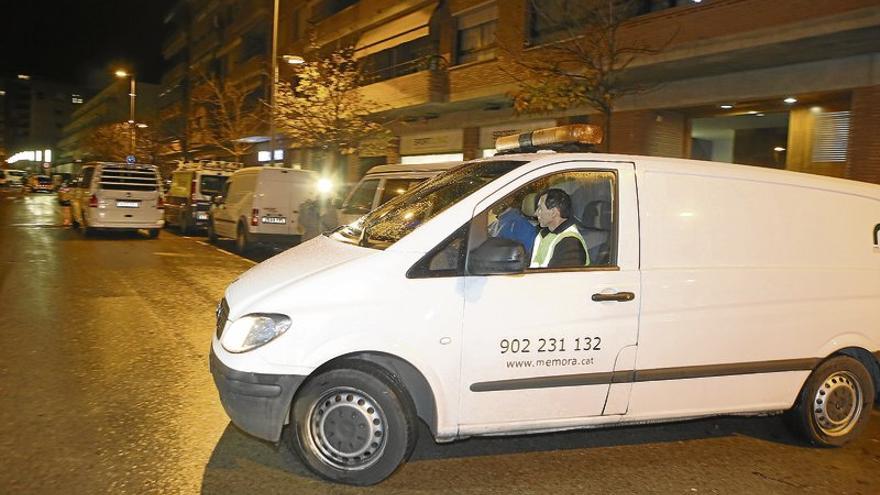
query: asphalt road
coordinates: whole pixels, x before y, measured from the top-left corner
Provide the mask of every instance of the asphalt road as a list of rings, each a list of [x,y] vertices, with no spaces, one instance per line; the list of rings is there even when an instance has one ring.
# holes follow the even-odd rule
[[[716,418],[685,423],[506,438],[475,439],[446,445],[435,445],[423,429],[413,459],[385,483],[364,490],[329,484],[313,477],[287,449],[252,439],[230,424],[218,401],[206,362],[216,304],[226,285],[254,263],[209,245],[201,237],[181,237],[166,230],[154,241],[141,234],[104,234],[88,239],[66,226],[54,197],[0,193],[0,493],[160,493],[205,494],[504,493],[580,494],[587,493],[765,493],[880,494],[880,413],[875,409],[869,431],[861,439],[842,449],[813,449],[790,434],[780,418]]]

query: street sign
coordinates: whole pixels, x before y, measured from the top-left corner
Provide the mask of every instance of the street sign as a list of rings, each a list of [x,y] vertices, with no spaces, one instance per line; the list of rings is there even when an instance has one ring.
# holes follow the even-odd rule
[[[136,163],[136,157],[133,155],[127,155],[126,160],[127,163],[132,164]]]

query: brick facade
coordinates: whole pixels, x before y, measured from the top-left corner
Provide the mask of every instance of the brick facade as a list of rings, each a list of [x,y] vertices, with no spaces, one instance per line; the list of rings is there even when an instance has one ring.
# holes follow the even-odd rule
[[[853,92],[852,99],[848,157],[846,172],[846,178],[880,184],[880,129],[880,85],[868,87],[856,88]]]

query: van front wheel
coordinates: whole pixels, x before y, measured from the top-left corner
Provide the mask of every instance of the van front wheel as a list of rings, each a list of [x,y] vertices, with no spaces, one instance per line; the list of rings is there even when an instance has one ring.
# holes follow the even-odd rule
[[[827,360],[814,370],[801,390],[796,406],[790,413],[790,423],[812,444],[824,447],[835,447],[842,446],[858,436],[866,427],[871,413],[875,395],[875,388],[869,373],[861,362],[848,356],[838,355]]]
[[[411,400],[398,380],[385,370],[352,361],[344,363],[344,367],[329,370],[309,380],[298,393],[291,411],[291,424],[287,429],[285,435],[288,446],[293,448],[308,467],[318,475],[331,481],[362,486],[375,484],[389,477],[411,455],[416,439],[416,421]]]

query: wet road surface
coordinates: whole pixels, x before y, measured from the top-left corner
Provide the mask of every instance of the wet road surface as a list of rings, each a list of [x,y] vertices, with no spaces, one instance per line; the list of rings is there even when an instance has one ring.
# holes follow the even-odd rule
[[[287,449],[253,439],[233,427],[220,406],[206,362],[216,306],[225,286],[254,263],[210,246],[200,237],[182,237],[165,230],[155,241],[144,234],[100,234],[88,239],[64,225],[55,197],[16,194],[0,193],[0,457],[0,493],[180,493],[184,494],[525,493],[577,494],[588,493],[880,493],[880,415],[875,408],[869,430],[861,439],[843,449],[808,448],[786,430],[780,418],[717,418],[685,423],[507,438],[475,439],[444,445],[434,445],[423,427],[413,459],[385,483],[365,489],[328,484],[312,476]],[[260,260],[273,253],[256,253]]]

